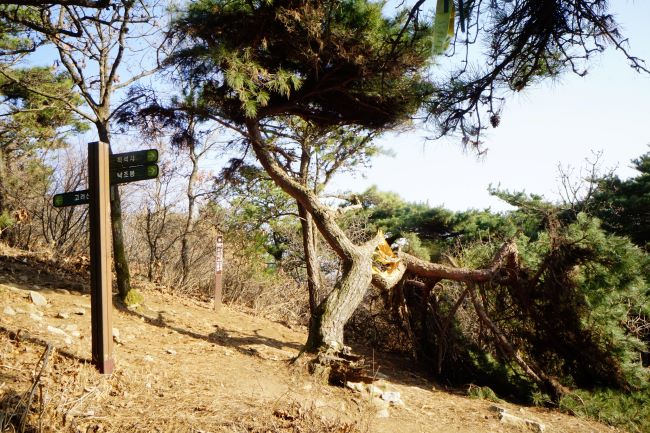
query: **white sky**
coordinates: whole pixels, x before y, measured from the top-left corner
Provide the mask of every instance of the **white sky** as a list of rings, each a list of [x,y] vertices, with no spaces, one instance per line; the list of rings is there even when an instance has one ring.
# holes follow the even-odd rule
[[[650,150],[650,75],[637,74],[629,66],[622,53],[609,49],[592,64],[586,77],[582,78],[566,74],[554,82],[548,81],[514,96],[507,101],[500,126],[489,130],[484,139],[489,153],[479,160],[470,152],[463,152],[458,137],[424,144],[422,131],[383,139],[382,145],[393,152],[395,157],[378,157],[371,168],[356,176],[345,174],[333,180],[332,189],[359,192],[374,184],[381,190],[396,192],[408,201],[427,203],[432,206],[442,205],[453,210],[490,207],[494,210],[508,209],[507,205],[487,192],[489,184],[507,189],[541,194],[550,199],[556,198],[558,189],[558,163],[578,168],[585,165],[585,158],[592,156],[592,151],[603,151],[603,168],[619,167],[615,173],[624,178],[635,174],[629,161]],[[610,2],[625,36],[630,39],[630,51],[636,56],[650,60],[650,2],[617,0]]]

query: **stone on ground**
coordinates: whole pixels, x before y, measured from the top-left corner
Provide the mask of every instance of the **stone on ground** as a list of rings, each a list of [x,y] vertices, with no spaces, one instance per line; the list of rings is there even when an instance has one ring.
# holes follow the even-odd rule
[[[39,306],[43,307],[47,305],[47,301],[45,297],[42,295],[34,291],[30,291],[29,293],[32,303],[38,306]]]

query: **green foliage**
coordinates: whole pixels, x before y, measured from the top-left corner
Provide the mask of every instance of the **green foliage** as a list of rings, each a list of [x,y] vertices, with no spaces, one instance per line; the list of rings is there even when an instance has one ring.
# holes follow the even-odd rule
[[[423,96],[431,92],[431,87],[421,76],[432,55],[431,30],[428,24],[421,22],[416,30],[409,28],[402,32],[408,15],[405,11],[387,19],[382,13],[383,4],[360,0],[339,0],[328,3],[310,0],[248,1],[201,0],[190,5],[186,12],[176,19],[172,32],[184,42],[168,62],[179,65],[189,81],[200,85],[205,108],[219,116],[243,124],[247,118],[261,118],[294,115],[322,125],[353,124],[372,127],[381,127],[401,123],[417,110]]]
[[[625,392],[609,389],[598,389],[591,391],[577,390],[573,393],[565,396],[560,402],[560,409],[579,416],[592,418],[604,423],[624,429],[630,432],[646,433],[650,431],[650,389],[647,385],[644,389],[632,392]]]
[[[470,385],[467,392],[468,397],[476,399],[486,400],[498,403],[502,401],[490,387],[486,386],[482,386]]]
[[[418,236],[414,233],[406,232],[408,233],[403,233],[401,237],[406,241],[406,245],[402,249],[403,251],[422,259],[428,261],[430,260],[430,249],[422,245],[422,242]]]
[[[603,222],[603,228],[623,236],[627,236],[635,243],[648,251],[650,247],[650,151],[633,161],[634,168],[639,172],[638,176],[623,181],[614,175],[597,180],[597,189],[595,194],[586,204]]]
[[[520,208],[508,216],[516,226],[522,221],[528,235],[522,232],[516,237],[523,274],[518,277],[522,282],[511,288],[495,285],[486,289],[487,304],[493,317],[505,316],[509,318],[499,325],[519,347],[545,371],[565,380],[567,384],[589,388],[600,385],[627,389],[641,386],[648,379],[638,363],[638,353],[645,348],[638,335],[631,333],[626,325],[647,303],[650,294],[644,271],[647,265],[647,257],[627,239],[611,235],[602,229],[598,220],[582,213],[569,217],[566,212],[543,202],[537,197],[528,200],[522,195],[515,195]],[[463,248],[458,258],[461,265],[472,267],[486,266],[499,244],[478,243]]]
[[[379,191],[373,186],[358,196],[371,225],[371,230],[381,230],[388,234],[390,243],[399,238],[406,238],[415,250],[419,251],[416,256],[429,260],[439,260],[444,251],[459,242],[487,241],[511,238],[517,232],[519,221],[485,210],[472,210],[461,212],[453,212],[441,207],[432,208],[423,203],[409,203],[400,198],[396,193]]]
[[[42,205],[42,198],[49,189],[52,170],[44,161],[44,154],[49,150],[63,147],[67,145],[66,139],[69,133],[87,130],[87,125],[79,120],[70,108],[82,104],[79,96],[70,90],[72,85],[67,75],[54,73],[51,69],[40,67],[11,69],[0,65],[4,69],[0,81],[0,92],[3,115],[0,121],[0,212],[29,208],[31,203],[36,202]],[[56,95],[55,99],[43,95]]]
[[[595,217],[545,202],[541,197],[495,190],[494,194],[516,206],[515,210],[502,214],[483,211],[452,212],[404,202],[395,194],[369,189],[361,197],[371,225],[407,238],[409,244],[428,247],[437,246],[441,256],[451,256],[454,265],[470,268],[483,268],[489,264],[504,240],[515,239],[519,255],[519,267],[510,283],[492,281],[479,287],[482,305],[494,322],[522,356],[567,386],[591,389],[602,387],[630,391],[643,388],[648,380],[648,373],[640,366],[639,353],[647,349],[648,336],[643,330],[648,322],[650,301],[650,285],[647,278],[650,261],[647,255],[626,238],[610,234]],[[547,401],[548,397],[494,346],[492,333],[476,327],[477,318],[471,305],[462,302],[447,331],[442,333],[441,327],[463,290],[463,285],[443,282],[437,292],[424,299],[417,293],[405,293],[417,350],[421,358],[436,366],[445,379],[491,387],[503,395],[513,395],[527,400]],[[421,242],[426,235],[433,243]],[[421,312],[417,306],[430,305]]]
[[[20,125],[20,129],[27,129],[27,132],[23,132],[24,136],[38,141],[42,145],[47,140],[54,141],[60,134],[60,128],[68,127],[75,132],[82,132],[88,129],[88,124],[79,121],[71,110],[69,106],[79,106],[82,102],[80,96],[71,90],[73,86],[71,81],[67,74],[61,73],[54,73],[50,68],[42,67],[32,67],[34,68],[16,69],[5,72],[9,78],[3,77],[0,81],[0,93],[4,98],[4,104],[12,114],[12,121]],[[49,98],[43,95],[55,95],[58,99]]]
[[[0,214],[0,233],[6,229],[11,227],[14,223],[14,220],[10,214],[9,214],[6,210],[1,213]]]

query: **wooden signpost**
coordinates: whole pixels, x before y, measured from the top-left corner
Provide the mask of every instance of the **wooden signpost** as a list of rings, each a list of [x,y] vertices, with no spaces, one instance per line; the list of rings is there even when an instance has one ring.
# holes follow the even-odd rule
[[[215,266],[215,278],[214,301],[214,309],[217,311],[221,309],[222,303],[222,282],[223,260],[223,251],[224,245],[222,236],[217,236],[216,241]]]
[[[60,207],[89,204],[91,308],[92,348],[92,361],[102,374],[111,374],[114,368],[112,341],[112,287],[110,241],[111,237],[110,220],[110,189],[112,185],[154,178],[158,177],[158,151],[154,149],[110,155],[108,144],[101,142],[88,143],[88,189],[58,194],[53,197],[53,206]]]

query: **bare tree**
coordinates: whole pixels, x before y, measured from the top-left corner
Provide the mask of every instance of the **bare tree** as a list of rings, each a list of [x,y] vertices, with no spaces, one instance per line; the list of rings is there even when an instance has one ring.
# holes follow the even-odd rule
[[[117,94],[139,80],[158,70],[157,58],[148,55],[156,52],[159,34],[158,15],[163,5],[155,0],[151,2],[143,0],[121,0],[113,3],[110,9],[100,9],[69,5],[49,9],[41,15],[40,28],[31,27],[40,32],[57,50],[62,67],[67,71],[86,103],[87,111],[70,105],[70,109],[94,125],[100,141],[111,143],[111,122],[114,114],[122,104],[115,104],[114,99]],[[131,290],[129,266],[125,251],[119,189],[113,186],[111,206],[111,226],[113,238],[113,253],[119,293],[122,299],[126,300]],[[73,26],[77,31],[52,32],[47,29],[60,29]],[[2,69],[0,73],[10,80],[15,79],[10,71]],[[61,100],[58,95],[42,93],[43,95],[56,100]]]

